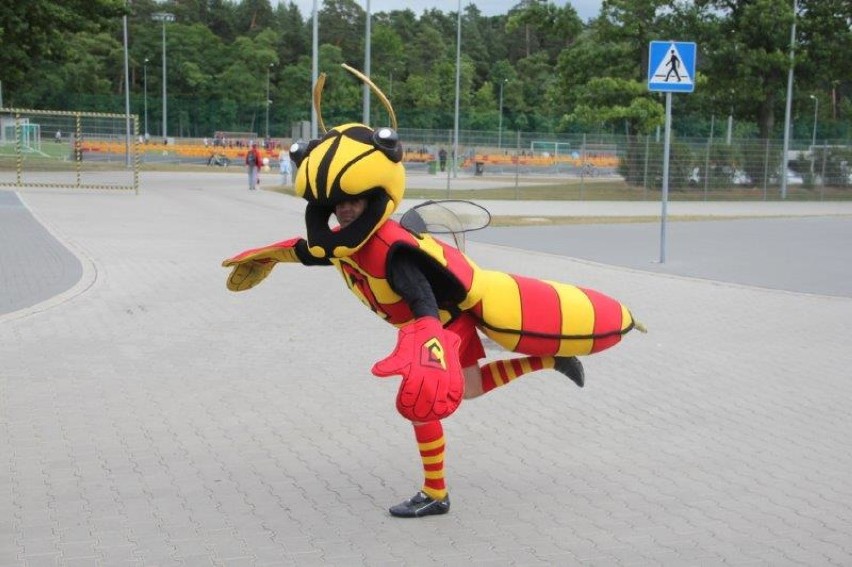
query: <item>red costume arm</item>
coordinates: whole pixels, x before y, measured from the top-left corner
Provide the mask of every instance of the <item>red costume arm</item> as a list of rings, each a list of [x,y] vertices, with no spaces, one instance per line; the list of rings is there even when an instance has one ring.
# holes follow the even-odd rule
[[[281,262],[330,265],[330,262],[312,258],[307,252],[305,240],[297,237],[258,248],[247,250],[227,259],[222,262],[223,267],[233,267],[227,282],[228,289],[232,291],[243,291],[251,288],[258,284],[269,275],[276,263]]]

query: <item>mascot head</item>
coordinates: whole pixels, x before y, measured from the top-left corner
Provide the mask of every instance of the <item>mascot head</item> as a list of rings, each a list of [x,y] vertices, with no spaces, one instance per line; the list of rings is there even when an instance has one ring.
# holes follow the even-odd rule
[[[343,67],[369,85],[386,107],[393,127],[382,127],[374,129],[362,124],[352,123],[326,130],[321,117],[321,97],[326,75],[319,77],[313,93],[314,103],[321,128],[326,133],[320,138],[306,143],[297,141],[290,149],[290,157],[298,169],[295,180],[295,193],[309,202],[305,213],[308,249],[317,258],[343,258],[355,253],[395,211],[403,197],[405,186],[405,172],[402,163],[402,148],[396,132],[396,118],[388,99],[366,76],[344,64]],[[359,218],[344,228],[334,229],[329,228],[329,220],[337,203],[354,198],[365,198],[367,203],[365,210]]]

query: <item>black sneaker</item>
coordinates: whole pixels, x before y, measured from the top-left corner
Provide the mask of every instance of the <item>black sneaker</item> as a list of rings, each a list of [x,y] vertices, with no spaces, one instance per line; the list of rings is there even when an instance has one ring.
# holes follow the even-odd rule
[[[392,516],[409,518],[420,517],[430,515],[439,515],[448,513],[450,508],[450,503],[448,495],[439,501],[434,499],[422,492],[417,492],[412,498],[390,508],[389,512]]]
[[[584,385],[584,372],[582,364],[577,357],[571,356],[573,357],[555,357],[555,364],[554,369],[570,378],[578,386],[582,388]]]

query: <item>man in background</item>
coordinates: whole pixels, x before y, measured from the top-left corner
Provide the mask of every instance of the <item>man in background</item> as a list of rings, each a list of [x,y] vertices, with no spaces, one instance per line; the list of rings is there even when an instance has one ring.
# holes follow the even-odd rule
[[[252,141],[246,155],[245,162],[248,170],[249,190],[256,190],[259,168],[262,162],[261,156],[255,141]]]

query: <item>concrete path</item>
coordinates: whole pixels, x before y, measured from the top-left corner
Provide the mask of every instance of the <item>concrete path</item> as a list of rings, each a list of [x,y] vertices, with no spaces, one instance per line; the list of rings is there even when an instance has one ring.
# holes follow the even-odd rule
[[[372,378],[369,366],[392,349],[396,335],[353,299],[332,269],[279,266],[265,284],[241,295],[226,292],[220,260],[238,250],[301,233],[303,202],[279,194],[177,180],[145,187],[140,195],[51,191],[26,193],[23,202],[80,261],[82,276],[62,297],[0,316],[0,511],[0,566],[47,565],[721,565],[842,565],[852,563],[852,490],[847,479],[852,468],[850,353],[848,346],[852,299],[787,292],[640,271],[471,241],[467,250],[480,265],[594,288],[623,300],[650,329],[649,335],[631,333],[617,348],[586,359],[587,387],[581,391],[553,372],[530,376],[467,404],[446,422],[448,478],[454,508],[448,516],[407,522],[388,517],[386,507],[413,494],[422,475],[411,429],[392,409],[397,381]]]

